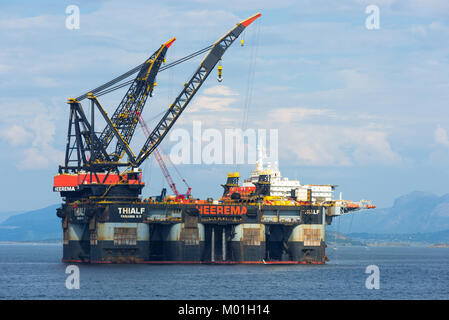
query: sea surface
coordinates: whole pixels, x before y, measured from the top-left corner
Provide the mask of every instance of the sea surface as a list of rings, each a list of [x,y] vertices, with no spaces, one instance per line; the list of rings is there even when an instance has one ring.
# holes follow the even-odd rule
[[[449,299],[449,248],[401,247],[328,247],[327,253],[331,261],[324,265],[128,265],[79,265],[80,275],[80,289],[67,290],[65,282],[68,276],[65,272],[68,265],[61,262],[62,244],[0,244],[0,299],[211,299],[280,299],[284,300],[313,299]],[[370,274],[364,273],[369,265],[376,265],[379,269],[379,289],[367,289],[365,283]]]

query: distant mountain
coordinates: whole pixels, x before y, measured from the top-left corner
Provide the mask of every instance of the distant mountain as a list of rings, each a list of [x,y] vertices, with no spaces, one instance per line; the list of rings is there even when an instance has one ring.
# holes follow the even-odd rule
[[[347,234],[354,233],[383,233],[396,234],[400,233],[405,234],[437,232],[440,231],[449,230],[449,194],[441,196],[425,192],[416,191],[397,198],[391,208],[367,210],[335,218],[329,229]]]
[[[0,241],[34,241],[52,239],[62,239],[61,220],[56,215],[56,209],[60,205],[53,205],[48,207],[11,216],[0,224]]]
[[[449,230],[444,230],[444,231],[424,233],[398,234],[389,234],[357,233],[351,233],[346,236],[354,241],[361,241],[367,243],[375,243],[379,244],[386,243],[397,243],[420,244],[435,244],[442,243],[449,244]]]
[[[342,234],[342,233],[330,231],[326,230],[326,244],[332,246],[338,245],[339,246],[366,246],[366,245],[363,241],[357,240],[352,239],[350,236]]]
[[[10,217],[11,216],[19,214],[25,212],[23,211],[8,211],[6,212],[0,212],[0,223],[4,221]]]

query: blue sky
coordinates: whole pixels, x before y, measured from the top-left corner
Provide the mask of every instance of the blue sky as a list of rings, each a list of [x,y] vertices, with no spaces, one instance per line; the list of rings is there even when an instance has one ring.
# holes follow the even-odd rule
[[[59,195],[52,192],[52,180],[62,159],[66,138],[68,115],[67,98],[80,95],[141,63],[163,43],[175,35],[177,40],[167,54],[168,62],[210,45],[239,21],[259,11],[263,16],[245,32],[245,47],[235,43],[223,58],[224,80],[220,85],[212,74],[176,126],[189,129],[194,120],[202,120],[204,128],[220,128],[241,127],[245,101],[249,102],[248,128],[274,128],[279,130],[280,169],[284,176],[300,179],[302,183],[337,184],[344,197],[352,200],[371,199],[380,207],[390,206],[396,197],[414,190],[423,190],[441,194],[448,193],[449,167],[449,3],[443,0],[321,1],[233,1],[221,2],[199,0],[195,1],[0,1],[0,36],[2,47],[0,54],[0,163],[4,180],[1,187],[2,211],[27,210],[59,202]],[[150,125],[152,117],[167,108],[199,63],[199,58],[159,74],[156,95],[146,107],[145,117]],[[179,169],[188,180],[196,197],[218,196],[227,171],[234,171],[235,166],[217,165],[180,165]],[[157,165],[150,160],[143,165],[146,186],[145,195],[159,193],[166,184]],[[80,6],[80,30],[65,29],[66,7],[73,4]],[[372,3],[380,8],[380,30],[367,30],[365,8]],[[124,91],[100,99],[110,113],[117,105]],[[135,148],[144,140],[140,129],[136,135]],[[242,177],[249,173],[251,166],[239,166]],[[165,140],[161,148],[169,150],[170,142]],[[254,65],[254,80],[249,74]]]

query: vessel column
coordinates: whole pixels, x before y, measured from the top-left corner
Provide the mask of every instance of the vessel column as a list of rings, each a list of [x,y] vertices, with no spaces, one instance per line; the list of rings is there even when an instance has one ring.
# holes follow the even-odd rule
[[[225,226],[223,226],[222,231],[222,260],[225,261],[226,261],[226,231]]]
[[[231,259],[234,261],[260,261],[264,260],[266,247],[265,242],[265,225],[261,224],[239,224],[234,227],[233,235],[231,243]]]
[[[214,229],[215,230],[214,226],[212,226],[211,233],[211,261],[214,262],[215,260],[215,233]]]

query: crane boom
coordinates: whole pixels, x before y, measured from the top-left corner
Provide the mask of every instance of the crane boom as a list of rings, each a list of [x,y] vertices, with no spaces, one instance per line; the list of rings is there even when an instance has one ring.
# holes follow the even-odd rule
[[[248,25],[262,15],[258,13],[251,17],[242,21],[222,37],[213,45],[211,49],[189,81],[185,84],[181,92],[148,137],[136,160],[136,165],[139,167],[161,142],[194,96],[225,52]]]
[[[116,137],[117,139],[117,143],[121,145],[122,149],[127,153],[129,161],[132,163],[136,162],[135,161],[135,156],[131,149],[130,148],[128,143],[127,142],[119,132],[117,128],[117,126],[108,116],[106,112],[98,100],[93,94],[89,93],[87,97],[90,101],[91,100],[93,104],[97,106],[98,109],[104,118],[107,123],[107,126]]]
[[[164,60],[167,50],[176,39],[174,38],[165,43],[146,60],[135,79],[112,116],[110,122],[114,124],[114,128],[108,123],[101,134],[99,138],[105,149],[107,149],[113,137],[117,136],[116,131],[121,137],[117,142],[114,152],[109,155],[112,161],[119,161],[123,156],[125,152],[130,156],[130,152],[126,147],[130,142],[135,130],[137,123],[136,112],[141,113],[147,99],[154,89],[155,79],[160,67]]]

